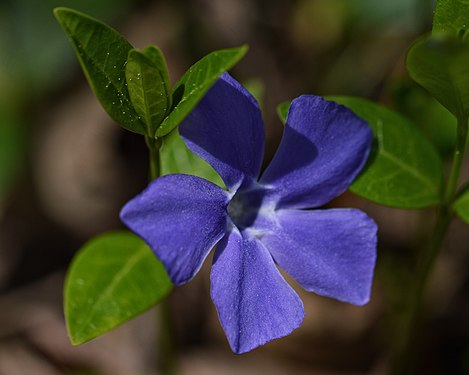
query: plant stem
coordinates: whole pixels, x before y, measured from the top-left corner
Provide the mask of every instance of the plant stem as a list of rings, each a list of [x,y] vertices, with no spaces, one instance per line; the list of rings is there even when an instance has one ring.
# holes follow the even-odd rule
[[[467,117],[458,119],[457,136],[457,141],[454,153],[452,167],[447,186],[445,193],[445,203],[448,207],[452,203],[456,190],[459,178],[461,168],[463,160],[468,130],[468,121]]]
[[[157,341],[159,353],[158,354],[157,366],[158,374],[165,375],[175,375],[177,372],[177,351],[174,336],[174,329],[171,308],[169,296],[159,304],[157,319]],[[152,181],[160,176],[160,160],[159,153],[161,145],[161,140],[153,137],[146,136],[145,139],[149,154],[149,179]]]
[[[170,296],[169,296],[161,302],[159,306],[158,322],[158,347],[159,351],[157,367],[158,371],[158,374],[165,375],[173,375],[177,374],[178,362],[177,350],[174,332],[174,323],[173,321],[171,305],[169,300]]]
[[[160,176],[160,163],[159,152],[161,145],[161,140],[146,136],[145,139],[146,144],[149,151],[149,177],[150,181],[152,181]]]
[[[419,334],[419,329],[422,323],[423,307],[426,286],[441,248],[452,217],[453,211],[451,206],[455,198],[465,149],[468,128],[467,123],[467,117],[462,117],[458,119],[457,139],[450,173],[444,190],[442,202],[439,207],[438,212],[437,219],[433,233],[428,244],[420,256],[419,262],[417,266],[414,286],[410,293],[409,305],[409,309],[403,323],[404,324],[403,331],[405,335],[395,348],[395,354],[392,363],[391,374],[396,375],[408,375],[413,373],[413,369],[417,356],[417,345]]]

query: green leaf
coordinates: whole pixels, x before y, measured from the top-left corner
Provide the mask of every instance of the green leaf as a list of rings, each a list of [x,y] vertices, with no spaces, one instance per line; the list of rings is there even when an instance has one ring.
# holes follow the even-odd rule
[[[171,104],[172,99],[171,94],[171,88],[169,78],[169,74],[165,58],[163,53],[159,47],[152,45],[148,45],[150,46],[145,47],[143,51],[142,51],[145,56],[152,61],[152,62],[156,67],[159,71],[161,75],[165,85],[165,89],[168,94],[170,102]]]
[[[455,38],[451,38],[447,36],[440,35],[438,36],[426,37],[418,39],[410,48],[407,55],[406,66],[409,73],[413,79],[427,90],[445,107],[458,118],[465,119],[469,116],[469,45]]]
[[[147,127],[148,135],[153,137],[157,128],[161,123],[169,111],[171,106],[171,94],[168,75],[164,57],[159,49],[154,46],[149,46],[142,52],[135,49],[130,50],[125,71],[127,85],[131,101],[136,111]]]
[[[128,93],[125,75],[125,70],[128,54],[132,47],[130,43],[116,31],[100,21],[79,12],[65,8],[55,8],[54,14],[71,41],[79,61],[91,87],[104,108],[111,117],[125,129],[142,134],[146,134],[144,124],[140,121],[139,116],[133,107]]]
[[[138,236],[126,231],[105,233],[94,238],[84,245],[75,257],[69,269],[65,283],[64,296],[64,305],[66,322],[72,344],[79,345],[105,333],[150,308],[162,300],[171,289],[172,285],[163,267],[146,244]]]
[[[157,130],[156,137],[163,137],[172,131],[175,127],[179,125],[182,121],[198,103],[209,89],[216,81],[222,73],[228,70],[232,67],[246,54],[248,47],[244,45],[240,47],[215,51],[205,56],[191,67],[181,78],[176,84],[173,91],[173,108],[171,112],[165,119],[161,125]]]
[[[374,143],[366,166],[350,187],[351,191],[371,201],[397,208],[424,208],[440,203],[443,180],[443,164],[437,152],[431,144],[411,122],[400,114],[364,99],[349,97],[329,97],[328,99],[344,105],[351,109],[354,113],[369,123],[373,131]]]
[[[284,125],[286,123],[286,119],[288,114],[289,106],[290,108],[291,101],[287,101],[280,103],[276,108],[277,114],[280,119]]]
[[[424,89],[420,86],[411,81],[406,80],[401,82],[396,81],[394,84],[393,101],[393,107],[399,112],[410,119],[416,125],[420,128],[425,135],[437,149],[444,159],[454,152],[454,148],[456,143],[456,136],[457,122],[456,118]]]
[[[194,175],[210,181],[225,189],[225,186],[222,180],[216,171],[205,161],[189,150],[180,136],[177,128],[162,139],[162,144],[160,150],[161,175],[180,173]]]
[[[465,223],[469,224],[469,185],[466,186],[466,187],[459,196],[459,197],[454,204],[453,207],[456,212],[461,218]]]
[[[469,2],[466,0],[438,0],[435,11],[433,21],[433,33],[450,33],[459,37],[465,37],[466,30],[469,25]]]

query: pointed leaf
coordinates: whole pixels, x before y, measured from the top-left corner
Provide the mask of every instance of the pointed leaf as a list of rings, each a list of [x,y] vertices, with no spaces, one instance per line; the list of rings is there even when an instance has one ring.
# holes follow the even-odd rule
[[[163,175],[180,173],[185,174],[189,174],[201,177],[214,183],[225,189],[224,184],[217,172],[205,161],[190,151],[184,143],[180,136],[177,127],[168,135],[162,138],[162,145],[160,149],[161,173]]]
[[[215,51],[205,56],[191,67],[176,84],[173,91],[173,104],[174,108],[158,129],[156,133],[157,137],[163,137],[173,130],[190,112],[197,104],[222,73],[228,70],[236,64],[246,53],[248,48],[245,45],[240,47]]]
[[[126,129],[141,134],[145,134],[145,126],[140,120],[130,100],[126,84],[125,69],[128,54],[132,47],[129,42],[116,31],[100,21],[79,12],[65,8],[56,8],[54,12],[57,19],[69,38],[84,72],[92,89],[106,111],[116,122]]]
[[[468,224],[469,224],[469,186],[468,184],[454,204],[454,209],[459,216],[460,216],[462,220]]]
[[[349,97],[329,97],[328,99],[344,105],[351,109],[354,113],[369,123],[372,128],[374,136],[374,144],[366,166],[350,187],[351,191],[369,200],[392,207],[405,208],[421,208],[435,205],[440,202],[443,179],[443,164],[437,152],[431,144],[411,122],[400,114],[364,99]]]
[[[465,37],[466,30],[469,26],[469,2],[465,0],[438,0],[435,11],[433,21],[433,33],[451,33],[456,36],[461,37]]]
[[[163,78],[165,84],[166,90],[169,94],[171,92],[171,88],[169,78],[169,74],[165,58],[163,53],[159,47],[153,45],[149,45],[142,50],[143,54],[149,59],[150,59],[160,72]],[[172,99],[170,94],[170,100]]]
[[[148,309],[158,303],[171,290],[172,285],[163,267],[142,239],[127,231],[107,233],[96,237],[84,245],[75,257],[69,269],[65,284],[64,295],[64,305],[66,322],[72,344],[79,345],[105,333]]]
[[[281,103],[276,107],[276,111],[278,116],[284,125],[286,123],[286,119],[288,114],[289,106],[290,108],[291,101],[286,101]]]
[[[422,38],[413,43],[409,50],[407,55],[406,66],[409,73],[413,79],[427,90],[444,106],[457,117],[463,119],[469,117],[469,44],[461,42],[460,40],[446,36],[439,35],[435,36]]]
[[[156,129],[161,123],[170,109],[171,103],[171,94],[168,81],[168,75],[165,62],[160,50],[152,46],[148,46],[143,53],[133,48],[129,53],[125,73],[128,90],[131,101],[136,111],[147,127],[147,134],[152,137],[154,136]]]

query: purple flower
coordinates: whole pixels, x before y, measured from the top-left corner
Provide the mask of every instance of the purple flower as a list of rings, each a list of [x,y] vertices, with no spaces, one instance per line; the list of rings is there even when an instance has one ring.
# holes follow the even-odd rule
[[[144,239],[163,263],[174,285],[184,284],[194,277],[212,248],[218,243],[211,271],[211,295],[232,350],[237,353],[247,352],[269,341],[289,334],[300,325],[304,317],[303,305],[297,294],[285,281],[276,266],[280,267],[308,291],[358,305],[368,303],[376,255],[376,223],[358,209],[308,209],[322,206],[345,191],[364,165],[369,152],[372,136],[367,124],[344,107],[316,96],[306,95],[293,100],[288,115],[282,140],[273,159],[259,179],[264,147],[264,129],[257,102],[238,82],[225,73],[178,129],[188,148],[212,165],[222,178],[228,191],[198,177],[180,174],[163,176],[157,179],[123,208],[121,218],[126,225]]]

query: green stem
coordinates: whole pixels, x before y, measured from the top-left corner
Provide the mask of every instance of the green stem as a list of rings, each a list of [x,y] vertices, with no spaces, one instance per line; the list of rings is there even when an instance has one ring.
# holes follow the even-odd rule
[[[149,151],[149,177],[150,181],[152,181],[160,176],[160,163],[159,152],[161,145],[161,140],[146,136],[145,139],[146,144]]]
[[[176,375],[178,367],[177,349],[175,340],[174,323],[172,315],[172,310],[169,298],[168,296],[166,299],[161,302],[159,306],[158,325],[158,349],[159,349],[157,366],[158,374],[167,375]]]
[[[445,204],[449,206],[452,202],[455,195],[456,190],[459,178],[461,168],[464,156],[465,149],[468,130],[468,121],[467,117],[458,119],[457,136],[457,141],[453,158],[453,161],[450,175],[445,193]]]
[[[390,373],[394,375],[408,375],[413,373],[413,367],[417,358],[417,346],[419,334],[419,329],[422,323],[423,307],[426,286],[441,248],[453,214],[451,205],[456,195],[460,172],[463,160],[468,129],[467,122],[467,117],[458,118],[457,140],[450,174],[447,181],[441,205],[439,206],[436,224],[433,233],[427,246],[421,254],[415,275],[415,282],[410,294],[409,307],[407,311],[407,315],[403,321],[403,327],[404,337],[398,341],[397,347],[394,348],[394,356]]]
[[[172,311],[169,299],[169,296],[159,304],[159,309],[157,325],[158,356],[157,367],[158,373],[162,375],[175,375],[177,372],[177,351],[174,333],[174,326],[172,316]],[[149,179],[152,181],[160,176],[160,157],[159,153],[161,145],[161,139],[146,136],[145,139],[149,154]]]

